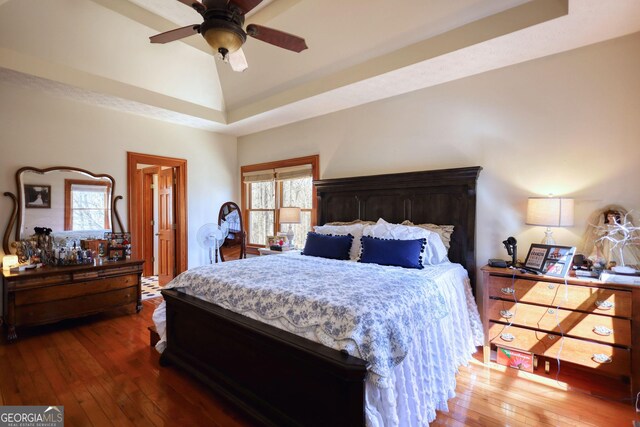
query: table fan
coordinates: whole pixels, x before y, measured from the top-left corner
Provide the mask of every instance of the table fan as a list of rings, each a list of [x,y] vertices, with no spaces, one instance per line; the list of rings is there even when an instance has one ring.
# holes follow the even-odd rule
[[[220,225],[212,223],[207,223],[200,227],[197,234],[197,241],[202,248],[208,249],[210,264],[218,263],[218,256],[219,250],[229,233],[229,227],[227,223],[223,221]]]

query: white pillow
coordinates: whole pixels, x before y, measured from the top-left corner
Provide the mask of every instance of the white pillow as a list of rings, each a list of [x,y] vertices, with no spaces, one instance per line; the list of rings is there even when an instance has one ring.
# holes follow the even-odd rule
[[[421,224],[415,224],[410,221],[406,220],[401,224],[404,225],[414,226],[426,229],[433,232],[437,233],[441,239],[447,251],[450,249],[451,236],[454,230],[454,225],[438,225],[429,223]]]
[[[359,258],[361,245],[361,239],[365,225],[361,223],[355,223],[357,224],[343,225],[331,225],[315,226],[314,231],[319,234],[344,235],[351,234],[353,237],[352,245],[350,249],[350,260],[356,260]]]
[[[420,227],[388,223],[381,217],[375,225],[369,225],[364,228],[362,235],[387,239],[408,240],[420,239],[425,238],[427,242],[424,251],[422,255],[423,265],[433,265],[448,261],[447,255],[447,251],[438,234]]]

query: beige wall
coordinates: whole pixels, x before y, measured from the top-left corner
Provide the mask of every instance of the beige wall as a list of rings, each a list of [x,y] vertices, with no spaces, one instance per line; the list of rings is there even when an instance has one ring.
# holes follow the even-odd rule
[[[59,165],[77,166],[98,173],[108,173],[116,179],[115,194],[123,195],[125,199],[119,203],[119,211],[123,221],[127,224],[126,151],[187,159],[188,165],[189,267],[207,262],[206,253],[197,245],[196,234],[199,227],[207,222],[216,222],[219,206],[229,200],[237,200],[238,174],[236,138],[167,123],[46,95],[34,89],[11,86],[0,82],[0,192],[9,191],[15,192],[14,174],[17,169],[26,165],[42,168]],[[10,214],[10,200],[6,197],[0,197],[0,226],[3,233]]]
[[[78,0],[19,0],[0,5],[0,46],[33,58],[68,67],[112,80],[135,86],[160,94],[219,110],[224,108],[222,90],[218,80],[214,57],[197,49],[186,49],[180,44],[150,45],[148,37],[160,32],[144,26],[101,5],[97,2]],[[23,31],[27,26],[31,31]],[[79,84],[88,84],[85,80]]]
[[[640,32],[626,37],[491,72],[240,138],[238,144],[238,162],[243,165],[320,153],[321,178],[329,178],[479,165],[484,168],[479,179],[478,198],[477,263],[482,266],[489,257],[508,258],[500,242],[511,234],[518,239],[521,255],[526,256],[530,243],[542,240],[544,228],[524,225],[526,197],[551,193],[576,198],[576,226],[554,232],[557,243],[579,245],[590,212],[609,203],[618,203],[629,209],[640,209],[640,193],[636,188],[640,180],[640,54]]]

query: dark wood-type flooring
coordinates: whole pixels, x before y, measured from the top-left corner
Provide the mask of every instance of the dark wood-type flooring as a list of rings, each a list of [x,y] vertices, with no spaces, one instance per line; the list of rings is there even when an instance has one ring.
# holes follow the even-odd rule
[[[145,301],[142,313],[121,315],[104,314],[42,327],[18,330],[19,340],[12,344],[0,343],[0,405],[64,405],[66,426],[250,426],[251,422],[198,382],[176,368],[160,368],[156,351],[150,347],[147,326],[152,325],[151,314],[160,299]],[[578,378],[571,385],[582,390],[566,392],[564,383],[555,381],[555,375],[531,377],[515,371],[483,366],[479,357],[468,367],[462,367],[458,377],[457,396],[449,402],[450,413],[439,413],[434,425],[475,426],[529,425],[578,426],[630,426],[633,420],[640,420],[630,402],[604,399],[597,394],[622,400],[626,397],[623,384],[613,381],[586,382],[568,369],[562,369],[561,382],[566,377]]]

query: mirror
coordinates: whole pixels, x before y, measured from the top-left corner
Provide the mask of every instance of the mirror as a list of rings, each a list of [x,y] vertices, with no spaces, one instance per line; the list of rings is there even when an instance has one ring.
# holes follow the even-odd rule
[[[218,223],[220,226],[224,220],[229,227],[227,236],[220,250],[220,258],[222,261],[234,259],[239,259],[246,258],[246,234],[243,229],[242,217],[240,208],[235,202],[226,202],[221,207],[219,212]]]
[[[122,196],[113,197],[115,186],[115,180],[107,174],[95,174],[87,170],[70,167],[55,167],[44,169],[25,167],[16,172],[17,197],[12,197],[16,203],[10,226],[6,229],[5,243],[12,228],[13,217],[17,220],[15,235],[16,241],[28,238],[34,233],[34,227],[50,228],[54,237],[73,239],[81,239],[95,237],[102,238],[107,231],[122,231],[122,226],[114,205]]]

